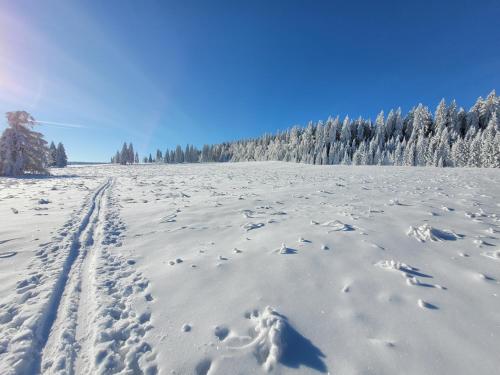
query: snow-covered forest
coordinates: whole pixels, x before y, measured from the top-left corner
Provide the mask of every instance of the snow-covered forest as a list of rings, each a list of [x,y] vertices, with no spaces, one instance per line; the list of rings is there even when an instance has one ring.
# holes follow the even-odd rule
[[[434,112],[422,104],[417,105],[404,116],[400,108],[391,110],[388,114],[380,112],[374,121],[361,118],[357,119],[334,117],[315,123],[311,122],[305,127],[296,126],[274,134],[267,134],[256,138],[203,146],[202,151],[191,145],[185,147],[177,146],[174,150],[158,151],[154,154],[144,158],[143,162],[172,163],[245,161],[259,161],[274,160],[326,165],[333,164],[465,167],[500,167],[500,99],[493,90],[484,100],[481,96],[467,112],[454,101],[447,104],[443,98]],[[132,155],[125,147],[125,154]],[[115,161],[120,159],[115,156]]]

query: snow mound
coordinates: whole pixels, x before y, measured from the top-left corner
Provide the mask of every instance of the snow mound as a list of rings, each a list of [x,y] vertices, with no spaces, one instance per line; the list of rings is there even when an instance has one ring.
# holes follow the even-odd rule
[[[375,265],[383,269],[392,270],[403,271],[403,272],[416,270],[416,269],[404,263],[398,261],[392,260],[384,260],[377,262]]]
[[[336,231],[351,231],[355,229],[351,226],[352,225],[346,224],[338,220],[332,220],[334,221],[329,221],[322,224],[321,225],[329,228],[329,232]]]
[[[255,348],[254,353],[263,360],[263,366],[266,371],[268,371],[272,369],[280,359],[283,352],[285,342],[284,341],[283,336],[287,326],[285,319],[273,309],[271,307],[267,306],[264,310],[255,329],[255,330],[258,335],[255,341]]]
[[[418,299],[417,303],[420,308],[425,309],[429,309],[434,310],[438,307],[428,302],[421,299]]]
[[[256,358],[266,371],[272,370],[280,360],[285,348],[285,341],[284,337],[288,326],[287,319],[277,312],[272,307],[267,306],[259,317],[255,318],[257,321],[254,329],[257,337],[247,346],[251,348]]]
[[[280,246],[279,253],[282,254],[286,254],[288,253],[288,249],[285,243],[282,243],[281,248]]]
[[[427,224],[422,225],[418,227],[409,226],[411,227],[407,230],[407,235],[416,239],[420,242],[430,241],[434,242],[449,241],[453,241],[461,238],[464,236],[454,233],[456,232],[445,230],[441,230],[433,227]]]

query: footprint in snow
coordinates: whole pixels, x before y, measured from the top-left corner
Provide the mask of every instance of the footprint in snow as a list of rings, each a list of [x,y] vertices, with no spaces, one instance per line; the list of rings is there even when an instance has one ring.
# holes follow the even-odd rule
[[[421,282],[417,277],[426,278],[431,278],[433,277],[422,272],[417,268],[408,265],[404,263],[392,260],[384,260],[376,263],[375,266],[379,267],[386,270],[391,270],[400,272],[404,276],[406,280],[407,285],[412,286],[419,286],[423,287],[436,288],[446,290],[447,288],[440,285]]]
[[[437,310],[438,308],[436,305],[432,304],[421,299],[418,299],[417,303],[420,308],[426,309]]]
[[[214,329],[214,334],[219,340],[220,341],[224,341],[229,334],[230,332],[229,328],[225,326],[215,326]]]
[[[249,223],[245,224],[241,227],[247,231],[254,230],[262,227],[266,224],[262,223]]]
[[[207,359],[204,359],[197,364],[195,368],[195,375],[207,375],[209,372],[212,365],[212,361],[210,359],[206,358]]]
[[[497,260],[500,261],[500,250],[496,250],[494,251],[484,252],[480,255],[482,255],[491,259]]]
[[[495,278],[492,277],[488,275],[482,273],[478,273],[478,277],[480,280],[489,281],[496,281]]]
[[[218,351],[222,361],[217,365],[223,365],[225,360],[232,359],[237,361],[239,356],[249,356],[255,358],[264,371],[270,372],[280,364],[293,368],[299,368],[305,364],[314,364],[314,368],[323,373],[327,373],[327,368],[322,359],[326,356],[312,342],[300,334],[290,323],[287,317],[281,314],[271,307],[267,306],[261,313],[256,309],[244,313],[251,325],[246,335],[239,336],[225,326],[219,326],[214,329],[214,333],[219,339]],[[206,358],[201,363],[206,364],[204,368],[209,370],[213,363],[219,361],[213,358],[208,365]],[[196,371],[196,374],[207,374],[207,372],[201,373]]]
[[[276,252],[280,254],[286,255],[287,254],[296,254],[297,252],[297,250],[290,248],[285,245],[285,243],[282,243],[281,247],[278,249],[274,250],[274,252]]]
[[[462,239],[465,235],[458,234],[453,231],[446,230],[442,230],[432,227],[427,224],[420,225],[422,226],[416,227],[410,226],[407,232],[407,236],[413,237],[420,242],[433,241],[431,242],[452,241]]]

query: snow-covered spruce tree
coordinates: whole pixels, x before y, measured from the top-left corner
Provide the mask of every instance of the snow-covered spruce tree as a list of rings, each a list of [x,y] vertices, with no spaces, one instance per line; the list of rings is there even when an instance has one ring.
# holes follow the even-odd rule
[[[481,165],[481,150],[482,136],[482,132],[480,131],[479,130],[471,140],[469,147],[468,156],[469,154],[468,162],[468,166],[473,167],[480,167]]]
[[[57,149],[53,141],[50,144],[49,148],[48,159],[48,165],[49,167],[53,167],[56,166],[57,154]]]
[[[0,138],[0,174],[8,176],[19,176],[25,173],[47,173],[46,169],[49,150],[42,134],[31,130],[36,123],[36,121],[30,114],[25,111],[6,112],[8,126]]]
[[[66,167],[67,165],[67,157],[64,146],[63,145],[61,142],[59,142],[57,147],[56,154],[56,166],[59,167]]]
[[[163,156],[161,150],[158,149],[156,152],[156,156],[155,161],[157,163],[163,163]]]
[[[497,135],[500,131],[500,124],[498,120],[498,116],[496,112],[489,117],[489,122],[487,128],[483,132],[481,138],[481,150],[480,152],[481,166],[486,167],[493,167],[498,166],[499,162],[499,152],[497,143],[498,139]]]
[[[133,164],[135,159],[134,158],[134,150],[133,145],[131,142],[128,146],[127,153],[127,163],[129,164]]]
[[[463,167],[467,166],[468,157],[468,153],[469,151],[465,142],[462,138],[459,138],[453,145],[451,151],[451,156],[453,161],[453,165],[457,167]]]
[[[120,164],[125,165],[128,163],[129,163],[128,154],[128,146],[126,142],[124,142],[124,143],[121,150],[119,159]]]

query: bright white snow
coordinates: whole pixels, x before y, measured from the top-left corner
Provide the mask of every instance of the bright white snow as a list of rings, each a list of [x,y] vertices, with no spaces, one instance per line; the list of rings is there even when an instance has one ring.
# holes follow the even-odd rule
[[[185,165],[85,166],[54,170],[55,177],[43,179],[0,178],[0,374],[55,373],[240,374],[276,373],[285,374],[337,374],[384,373],[447,374],[496,373],[500,367],[500,240],[500,170],[322,166],[270,162]]]

